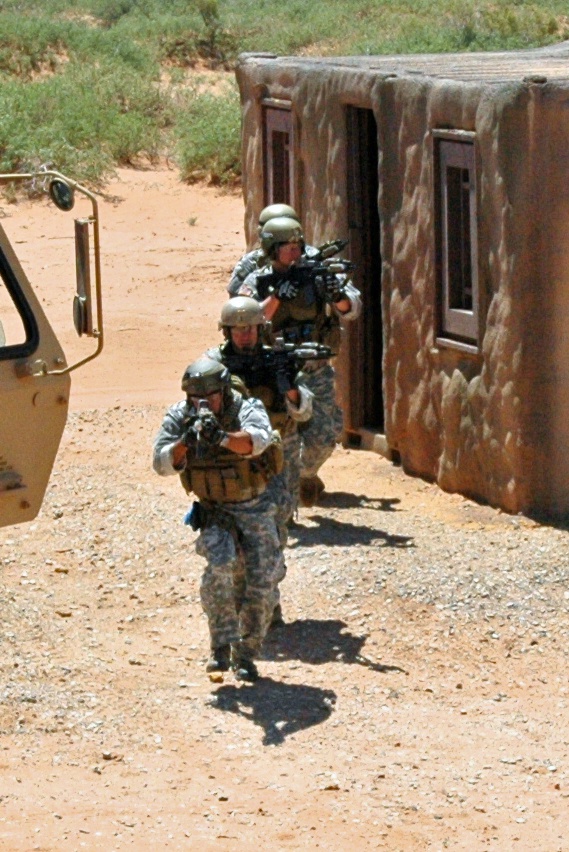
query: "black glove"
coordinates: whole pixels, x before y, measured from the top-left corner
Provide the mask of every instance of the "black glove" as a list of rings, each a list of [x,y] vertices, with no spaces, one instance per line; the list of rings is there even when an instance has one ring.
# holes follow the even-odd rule
[[[210,446],[215,446],[219,445],[227,435],[227,434],[221,427],[218,421],[213,414],[205,417],[201,418],[200,423],[201,427],[200,432],[200,437],[204,442]]]
[[[326,297],[330,302],[335,303],[344,299],[347,298],[343,283],[336,274],[330,273],[325,276],[324,283]]]
[[[194,424],[187,426],[182,436],[182,442],[188,449],[195,448],[198,442],[198,434],[195,428]]]
[[[297,283],[290,281],[284,281],[277,286],[275,292],[276,297],[281,301],[291,301],[299,294],[299,287]]]

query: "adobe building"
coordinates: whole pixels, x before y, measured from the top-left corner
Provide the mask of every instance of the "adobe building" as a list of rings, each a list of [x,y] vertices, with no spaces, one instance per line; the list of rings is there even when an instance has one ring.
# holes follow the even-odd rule
[[[402,464],[404,471],[508,511],[569,518],[569,41],[553,47],[521,52],[328,58],[279,57],[265,54],[242,54],[236,72],[242,103],[243,179],[248,242],[255,245],[258,212],[270,201],[290,202],[300,213],[308,242],[315,245],[334,237],[350,237],[349,257],[358,265],[354,280],[363,293],[364,315],[346,328],[338,368],[340,392],[346,414],[346,445],[377,449]]]

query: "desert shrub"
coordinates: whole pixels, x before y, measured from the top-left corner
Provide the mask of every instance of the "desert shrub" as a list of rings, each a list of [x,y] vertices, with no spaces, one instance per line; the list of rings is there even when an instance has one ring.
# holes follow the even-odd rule
[[[240,121],[239,98],[235,84],[231,85],[224,94],[216,95],[209,93],[189,93],[186,99],[178,107],[178,115],[175,128],[175,154],[183,179],[192,180],[207,178],[213,183],[227,184],[235,181],[240,174]]]

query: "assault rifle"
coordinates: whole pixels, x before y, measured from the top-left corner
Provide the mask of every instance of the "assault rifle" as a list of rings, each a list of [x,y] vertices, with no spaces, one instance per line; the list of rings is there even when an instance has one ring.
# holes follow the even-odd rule
[[[314,285],[320,297],[326,302],[333,303],[343,298],[343,278],[337,276],[345,276],[356,268],[353,262],[340,258],[333,258],[337,253],[347,246],[348,241],[339,239],[324,244],[318,248],[316,252],[310,255],[303,255],[299,261],[291,266],[286,273],[286,280],[273,285],[273,292],[284,301],[295,298],[301,288],[309,284]]]
[[[188,419],[184,433],[183,440],[187,447],[194,447],[196,456],[199,459],[204,457],[207,453],[207,448],[217,444],[224,433],[216,417],[212,411],[206,399],[200,399],[197,408],[196,414]]]
[[[315,342],[306,342],[299,345],[285,342],[282,336],[277,336],[273,346],[262,346],[252,352],[244,353],[233,352],[224,356],[223,361],[229,372],[239,377],[249,389],[259,386],[276,384],[278,393],[283,395],[294,386],[296,375],[308,361],[330,359],[335,354],[329,346]]]

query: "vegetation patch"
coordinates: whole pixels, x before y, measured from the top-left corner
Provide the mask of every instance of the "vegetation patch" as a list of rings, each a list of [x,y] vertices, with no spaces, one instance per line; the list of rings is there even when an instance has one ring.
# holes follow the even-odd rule
[[[240,52],[263,51],[284,55],[357,55],[515,49],[546,45],[569,37],[566,5],[562,0],[470,2],[451,0],[419,0],[411,6],[399,0],[315,0],[309,5],[303,0],[165,0],[42,0],[2,0],[0,11],[0,169],[8,171],[28,170],[46,163],[92,185],[103,185],[117,165],[153,162],[164,155],[176,160],[184,180],[204,179],[223,185],[240,179],[240,104],[234,83],[224,84],[222,72],[231,72]]]

